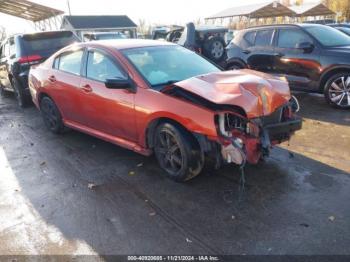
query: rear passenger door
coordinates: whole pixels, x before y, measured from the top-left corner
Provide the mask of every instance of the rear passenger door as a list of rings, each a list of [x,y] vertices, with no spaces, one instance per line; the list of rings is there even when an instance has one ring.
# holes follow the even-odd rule
[[[241,51],[247,55],[246,60],[249,68],[260,71],[265,72],[271,72],[273,69],[274,59],[274,55],[273,38],[275,33],[275,29],[260,29],[256,30],[255,34],[244,36],[250,39],[254,44],[246,49]],[[247,33],[252,33],[251,31]]]
[[[310,36],[301,29],[296,27],[294,28],[287,27],[285,28],[279,28],[277,36],[275,52],[276,53],[275,60],[275,73],[286,77],[291,87],[295,89],[310,89],[317,88],[317,83],[319,76],[319,71],[321,68],[319,61],[320,52],[313,40]],[[298,48],[302,43],[311,43],[314,47],[309,50],[305,50]]]
[[[52,70],[49,71],[47,82],[49,83],[50,89],[50,95],[51,95],[61,111],[65,120],[72,121],[78,123],[81,121],[81,110],[79,106],[81,98],[82,91],[80,90],[81,74],[84,51],[85,50],[81,49],[77,50],[65,52],[56,57],[54,61]]]

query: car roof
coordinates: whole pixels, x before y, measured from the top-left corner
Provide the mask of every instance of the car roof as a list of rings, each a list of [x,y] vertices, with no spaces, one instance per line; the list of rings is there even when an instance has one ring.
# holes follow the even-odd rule
[[[176,44],[164,41],[149,40],[139,39],[118,39],[116,40],[107,40],[95,41],[80,43],[77,44],[80,46],[84,46],[88,47],[89,46],[110,48],[119,50],[135,48],[149,47],[158,46],[175,46]]]
[[[59,30],[55,31],[43,31],[39,32],[25,33],[19,33],[13,34],[8,36],[7,38],[17,37],[21,37],[35,35],[39,35],[44,34],[42,35],[53,33],[65,32],[69,32],[73,33],[72,31],[68,30]]]
[[[279,24],[265,25],[249,27],[250,28],[244,29],[248,31],[249,30],[262,29],[266,28],[266,29],[270,28],[287,27],[300,27],[298,28],[307,27],[311,27],[326,26],[324,25],[308,23],[304,23],[302,24],[299,23],[295,24]]]

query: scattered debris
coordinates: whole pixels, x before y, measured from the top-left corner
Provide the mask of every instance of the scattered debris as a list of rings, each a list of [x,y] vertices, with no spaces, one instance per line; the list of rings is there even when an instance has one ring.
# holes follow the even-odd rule
[[[138,167],[142,167],[143,165],[143,163],[140,163],[136,166]]]
[[[231,217],[232,221],[233,220],[236,218],[233,214]]]
[[[149,213],[149,216],[155,216],[156,214],[156,212],[153,212]]]
[[[193,242],[189,239],[187,238],[186,238],[186,242],[191,243]]]
[[[42,208],[46,206],[44,205],[43,203],[41,206]]]
[[[128,175],[131,176],[135,175],[135,172],[134,171],[130,171]]]
[[[33,144],[31,141],[30,146],[34,146],[34,142]]]
[[[148,202],[148,199],[145,199],[145,202]]]
[[[77,187],[77,184],[73,184],[72,186],[73,188]]]
[[[40,166],[43,166],[47,163],[44,161],[40,163]]]
[[[335,222],[335,216],[330,216],[328,219],[333,222],[334,220]]]
[[[97,186],[93,183],[89,183],[88,186],[88,188],[92,190],[95,186],[96,187]]]
[[[268,252],[271,252],[272,250],[272,248],[268,248]]]
[[[117,220],[114,216],[113,218],[107,218],[107,221],[114,223],[118,221]]]
[[[309,224],[305,223],[302,223],[298,225],[305,227],[306,228],[310,227],[309,226]]]
[[[15,189],[15,192],[19,192],[20,190],[19,189]]]

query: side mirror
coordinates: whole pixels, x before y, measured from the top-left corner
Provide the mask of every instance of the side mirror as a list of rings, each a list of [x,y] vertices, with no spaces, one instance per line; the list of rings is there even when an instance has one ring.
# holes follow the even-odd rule
[[[306,53],[309,53],[313,51],[314,47],[313,43],[309,42],[300,42],[302,43],[298,43],[296,46],[296,48],[302,50]]]
[[[132,88],[133,86],[133,85],[129,78],[125,79],[116,78],[114,79],[107,79],[105,82],[105,86],[110,89],[125,89]]]

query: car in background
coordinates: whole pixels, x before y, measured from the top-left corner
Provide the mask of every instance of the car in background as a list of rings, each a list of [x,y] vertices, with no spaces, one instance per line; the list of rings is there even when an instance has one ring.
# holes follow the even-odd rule
[[[0,91],[1,95],[5,95],[9,92],[15,92],[19,106],[24,107],[30,103],[31,99],[28,86],[28,75],[30,67],[42,62],[58,50],[80,40],[70,31],[52,31],[50,32],[42,32],[30,34],[18,34],[7,38],[0,46]]]
[[[163,41],[129,39],[122,41],[97,41],[76,44],[63,49],[38,66],[30,70],[29,81],[30,90],[34,103],[41,112],[46,126],[54,133],[62,132],[65,126],[75,129],[148,156],[154,152],[159,163],[169,177],[177,181],[187,181],[200,173],[207,158],[213,158],[217,167],[224,163],[235,163],[243,166],[246,162],[256,164],[262,157],[267,155],[272,146],[289,139],[293,132],[301,128],[301,119],[295,115],[295,101],[291,96],[287,82],[267,74],[249,70],[224,72],[216,66],[194,52],[175,44]]]
[[[222,65],[222,62],[225,62],[226,56],[225,48],[226,46],[225,36],[229,30],[227,28],[219,26],[205,25],[199,26],[195,26],[194,23],[188,23],[185,28],[177,42],[178,44],[196,52],[202,55],[218,65]]]
[[[284,77],[286,77],[292,89],[313,92],[323,93],[327,102],[331,105],[338,108],[350,108],[350,38],[337,30],[328,26],[315,24],[287,24],[285,25],[275,25],[255,27],[240,31],[227,48],[227,69],[235,69],[248,68]]]
[[[350,24],[346,23],[336,23],[332,24],[326,24],[329,26],[335,28],[349,36],[350,36]]]
[[[120,32],[95,32],[93,33],[85,33],[83,37],[84,37],[84,41],[91,41],[106,40],[125,39],[129,38],[124,33]]]
[[[181,36],[182,32],[183,32],[184,28],[183,26],[173,25],[169,25],[167,26],[159,26],[152,28],[152,33],[151,31],[152,39],[155,40],[165,40],[170,42],[177,43],[177,42]]]

